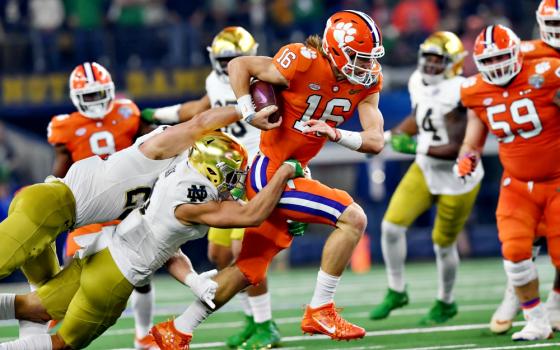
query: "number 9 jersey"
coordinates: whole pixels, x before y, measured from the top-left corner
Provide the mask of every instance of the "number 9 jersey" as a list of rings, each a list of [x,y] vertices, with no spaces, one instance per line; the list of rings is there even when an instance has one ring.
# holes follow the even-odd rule
[[[540,182],[560,178],[560,164],[557,160],[560,153],[560,124],[558,118],[560,112],[559,108],[553,101],[560,87],[560,60],[553,58],[546,58],[535,60],[525,61],[520,72],[505,86],[494,85],[484,82],[480,74],[468,78],[463,84],[461,90],[461,99],[464,106],[474,111],[487,127],[497,138],[499,142],[499,156],[506,172],[518,180]]]
[[[74,162],[94,155],[105,156],[112,154],[131,145],[139,127],[140,119],[140,113],[138,107],[131,101],[127,99],[119,99],[114,101],[113,109],[101,119],[95,119],[87,118],[77,111],[70,114],[54,116],[48,126],[48,142],[53,145],[64,144],[70,153]]]
[[[282,91],[281,96],[280,108],[283,112],[282,116],[283,120],[281,126],[261,133],[261,150],[274,164],[278,165],[290,158],[296,158],[304,167],[320,150],[328,139],[310,134],[302,134],[303,127],[302,123],[311,119],[319,119],[325,121],[332,127],[337,127],[352,116],[356,107],[366,96],[380,92],[382,85],[382,78],[381,73],[375,84],[368,87],[350,83],[345,77],[338,80],[333,71],[329,59],[313,48],[297,43],[282,47],[273,59],[274,64],[278,70],[289,82],[289,87]]]

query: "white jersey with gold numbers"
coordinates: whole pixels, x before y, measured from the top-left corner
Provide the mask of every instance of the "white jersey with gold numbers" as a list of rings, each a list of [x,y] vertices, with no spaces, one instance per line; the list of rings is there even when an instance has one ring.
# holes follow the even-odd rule
[[[212,107],[217,107],[229,105],[236,106],[236,97],[229,83],[219,78],[216,72],[213,70],[206,80],[206,90]],[[260,130],[256,128],[244,121],[238,121],[222,129],[225,132],[234,136],[239,139],[242,144],[246,147],[249,157],[249,165],[259,151],[260,135]]]
[[[94,156],[81,160],[73,164],[66,175],[62,180],[71,190],[76,202],[76,227],[123,218],[135,208],[140,206],[149,198],[154,183],[160,174],[174,162],[176,157],[163,160],[153,160],[148,158],[139,150],[139,146],[149,138],[162,132],[166,126],[161,126],[152,132],[137,139],[135,143],[129,147],[113,154],[104,159]]]
[[[425,84],[422,80],[420,72],[416,70],[409,79],[408,87],[412,104],[412,108],[417,110],[415,115],[418,128],[417,142],[419,147],[426,149],[431,146],[440,146],[450,143],[445,123],[445,115],[460,105],[460,88],[465,78],[460,76],[442,80],[440,83],[432,85]],[[472,190],[482,179],[484,171],[480,161],[474,173],[463,181],[454,175],[452,169],[455,161],[440,159],[421,154],[416,154],[416,161],[422,170],[428,186],[432,194],[439,194],[454,195],[466,193]]]
[[[182,204],[200,204],[218,200],[218,193],[216,188],[209,180],[188,164],[186,158],[175,163],[160,175],[157,181],[152,195],[144,207],[136,209],[115,228],[109,243],[109,249],[118,267],[130,283],[136,286],[141,286],[148,283],[153,273],[163,265],[185,242],[203,237],[207,233],[208,227],[203,225],[185,225],[178,220],[175,215],[175,208]]]

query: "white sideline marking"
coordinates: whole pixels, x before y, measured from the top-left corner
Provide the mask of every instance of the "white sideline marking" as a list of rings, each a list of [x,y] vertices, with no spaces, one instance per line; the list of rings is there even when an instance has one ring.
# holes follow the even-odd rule
[[[385,348],[385,346],[379,345],[372,345],[368,346],[362,346],[354,347],[336,348],[329,348],[324,350],[338,350],[342,349],[361,350],[368,350],[381,349]],[[283,347],[282,350],[284,350]]]
[[[416,348],[404,348],[394,349],[397,350],[429,350],[450,349],[462,349],[471,348],[476,346],[476,344],[464,344],[460,345],[455,345],[439,346],[435,346]]]
[[[411,328],[391,330],[375,331],[366,332],[366,337],[374,337],[394,335],[416,334],[438,332],[450,332],[481,329],[489,328],[489,323],[484,323],[482,324],[473,324],[449,326],[418,328]],[[327,339],[331,339],[327,336],[323,335],[316,335],[312,337],[308,336],[297,336],[283,337],[281,342],[308,341]],[[191,348],[210,348],[220,346],[225,346],[225,343],[221,342],[214,342],[212,343],[200,343],[191,345]],[[420,349],[443,349],[446,347],[434,347],[430,348],[412,348],[407,350]],[[509,349],[507,348],[483,348],[482,350],[505,349]],[[524,322],[514,322],[514,326],[524,325]],[[469,347],[474,344],[468,344],[466,345],[461,345],[462,348]],[[534,344],[538,346],[542,344]],[[361,348],[353,348],[357,350]]]
[[[521,345],[503,346],[495,347],[477,348],[472,349],[474,350],[497,350],[518,349],[523,349],[536,348],[555,347],[560,346],[560,342],[557,342],[553,343],[548,343],[532,344],[528,345],[528,344]]]

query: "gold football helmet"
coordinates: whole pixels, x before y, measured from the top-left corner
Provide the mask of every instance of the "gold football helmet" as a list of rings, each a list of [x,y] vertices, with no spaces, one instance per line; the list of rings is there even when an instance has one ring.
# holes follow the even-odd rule
[[[189,162],[195,168],[211,182],[215,185],[222,200],[232,197],[236,200],[244,198],[245,188],[245,180],[247,172],[248,156],[246,149],[236,138],[220,131],[214,131],[205,135],[196,141],[189,154]]]
[[[454,33],[446,31],[438,31],[429,36],[420,46],[418,64],[418,68],[425,83],[430,84],[435,84],[441,81],[461,74],[464,60],[468,53],[464,48],[462,42]]]
[[[256,55],[258,44],[250,33],[242,27],[238,26],[231,26],[225,28],[214,37],[211,46],[207,47],[209,54],[210,60],[215,71],[221,79],[227,80],[227,63],[232,59],[239,56],[250,55]]]

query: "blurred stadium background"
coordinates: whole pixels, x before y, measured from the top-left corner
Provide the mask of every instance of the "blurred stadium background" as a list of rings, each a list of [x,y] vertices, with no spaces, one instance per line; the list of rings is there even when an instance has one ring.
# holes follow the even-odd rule
[[[201,96],[204,92],[204,80],[210,68],[206,47],[214,35],[227,25],[242,25],[252,32],[259,43],[259,54],[270,55],[287,42],[302,41],[308,34],[321,33],[327,16],[340,9],[358,9],[368,13],[381,25],[387,54],[381,61],[384,70],[385,84],[381,100],[381,109],[389,129],[411,111],[405,84],[416,65],[418,45],[434,30],[450,30],[459,34],[468,50],[472,49],[476,34],[487,24],[500,23],[511,26],[523,40],[538,36],[534,12],[538,4],[537,0],[326,0],[217,0],[197,1],[175,0],[0,0],[0,219],[5,215],[12,195],[21,186],[42,180],[52,169],[52,148],[46,142],[46,126],[53,115],[74,110],[68,95],[67,79],[72,67],[86,60],[95,60],[106,66],[112,74],[119,94],[131,98],[142,108],[174,104]],[[373,262],[381,262],[379,223],[391,194],[411,160],[386,151],[380,156],[369,158],[331,144],[312,165],[313,176],[330,185],[348,190],[368,212]],[[462,257],[497,256],[499,252],[494,215],[501,169],[491,146],[484,160],[487,171],[475,210],[460,241]],[[325,236],[319,227],[312,227],[306,236],[296,240],[283,265],[291,266],[317,263]],[[430,237],[431,212],[419,219],[409,235],[409,259],[427,258],[433,255]],[[205,239],[191,244],[201,249],[188,249],[197,267],[206,268]],[[475,66],[470,56],[466,59],[465,75],[474,74]],[[359,127],[356,119],[349,128]]]

